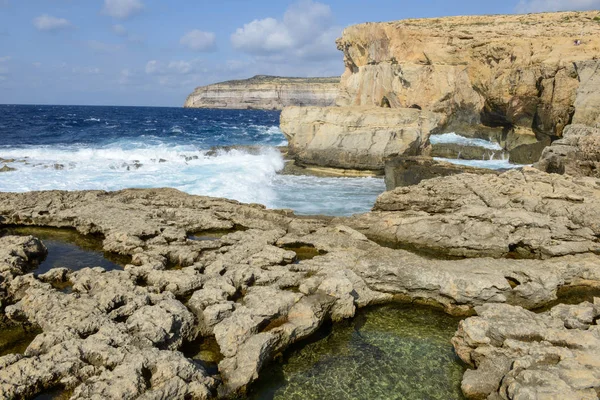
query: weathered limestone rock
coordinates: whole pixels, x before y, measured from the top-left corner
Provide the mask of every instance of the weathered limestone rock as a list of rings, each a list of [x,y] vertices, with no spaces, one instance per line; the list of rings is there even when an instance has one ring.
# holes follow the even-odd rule
[[[509,399],[532,398],[597,399],[600,388],[600,335],[595,320],[600,314],[598,299],[594,299],[594,304],[587,302],[572,306],[560,305],[545,313],[536,314],[518,307],[498,304],[489,304],[476,308],[478,316],[462,321],[455,336],[452,340],[458,355],[475,369],[465,372],[462,384],[463,393],[470,399]]]
[[[561,136],[563,128],[568,124],[576,108],[592,111],[593,107],[583,96],[576,101],[577,89],[584,84],[590,73],[586,66],[600,55],[600,26],[594,19],[598,12],[555,13],[501,16],[472,16],[431,19],[414,19],[385,23],[367,23],[346,28],[337,43],[344,56],[346,68],[341,81],[338,105],[343,106],[373,105],[400,108],[413,106],[448,116],[448,126],[460,126],[477,124],[508,129],[518,129],[552,137]],[[590,84],[587,90],[590,97],[598,96]],[[589,124],[594,118],[586,118],[579,123]],[[581,39],[581,46],[573,44],[576,39]]]
[[[39,239],[32,237],[26,237],[6,236],[0,238],[0,310],[4,309],[6,300],[9,295],[8,291],[11,281],[18,276],[23,275],[35,268],[46,256],[47,252],[46,248]]]
[[[194,92],[188,96],[183,107],[194,108],[256,109],[279,110],[287,106],[331,106],[335,104],[340,79],[336,77],[324,78],[298,78],[280,77],[259,75],[249,79],[223,82],[196,88]]]
[[[401,188],[381,194],[376,202],[373,212],[344,220],[347,224],[378,241],[459,257],[488,256],[497,257],[546,258],[588,252],[600,252],[598,237],[600,233],[600,186],[597,180],[589,178],[575,179],[559,175],[547,174],[529,166],[517,171],[510,171],[498,176],[465,174],[427,180],[416,186]]]
[[[419,156],[415,157],[394,157],[388,158],[385,162],[385,176],[386,190],[392,190],[398,187],[412,186],[420,183],[421,181],[437,177],[454,175],[464,173],[486,175],[490,174],[497,175],[501,173],[501,171],[459,165],[435,160],[429,157]]]
[[[17,262],[19,273],[7,275],[2,283],[7,301],[4,315],[12,321],[30,324],[42,330],[23,354],[0,357],[0,397],[10,399],[30,397],[59,386],[73,391],[73,398],[131,399],[136,398],[205,398],[243,394],[269,360],[295,342],[313,334],[327,320],[350,318],[358,308],[397,300],[436,305],[453,314],[470,315],[475,307],[490,303],[505,303],[534,309],[556,300],[559,287],[600,285],[600,256],[567,246],[548,260],[514,260],[483,258],[459,260],[432,259],[407,251],[383,247],[346,225],[356,219],[300,218],[287,211],[267,210],[260,206],[191,195],[168,189],[66,192],[0,193],[0,218],[3,223],[76,228],[80,231],[104,236],[103,249],[130,255],[133,261],[122,270],[105,271],[101,268],[87,268],[75,272],[60,268],[40,276],[25,273],[35,269],[35,252]],[[532,196],[543,193],[551,232],[559,241],[566,230],[581,237],[584,244],[594,233],[595,216],[563,202],[586,205],[596,188],[587,180],[577,182],[569,177],[552,175],[546,183],[535,176],[549,176],[533,169],[519,176],[533,187]],[[219,348],[218,374],[211,377],[198,360],[194,362],[178,351],[206,336],[213,336]],[[595,317],[586,308],[554,311],[570,327],[582,327]],[[210,230],[228,230],[219,239],[207,241],[188,239],[188,233]],[[450,181],[448,185],[457,188],[456,206],[477,202]],[[299,258],[300,248],[314,248],[314,258]],[[62,292],[50,283],[69,281],[71,291]],[[386,222],[386,214],[371,213],[369,218],[375,218],[374,226]],[[19,238],[17,249],[27,249],[32,238]],[[437,206],[451,209],[452,202],[446,200]],[[503,180],[496,182],[510,192],[510,186]],[[13,238],[0,238],[1,242],[18,240]],[[417,195],[415,205],[423,201]],[[514,224],[523,224],[514,216]]]
[[[577,125],[573,124],[568,126],[564,132],[564,137],[545,149],[540,160],[534,166],[539,169],[546,172],[560,174],[566,174],[574,176],[585,176],[600,177],[600,127],[596,128],[583,125]]]
[[[441,120],[441,116],[430,112],[424,112],[413,109],[397,109],[354,107],[339,108],[335,107],[326,108],[312,107],[288,107],[281,114],[281,128],[289,142],[289,154],[294,157],[297,163],[338,168],[345,168],[361,170],[382,170],[385,158],[394,155],[418,155],[427,146],[429,134],[435,132]]]

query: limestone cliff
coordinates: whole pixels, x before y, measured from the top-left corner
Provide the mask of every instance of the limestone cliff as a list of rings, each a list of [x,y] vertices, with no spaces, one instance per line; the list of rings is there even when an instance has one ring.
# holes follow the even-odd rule
[[[428,142],[429,134],[436,129],[442,116],[434,113],[412,109],[394,110],[376,107],[288,107],[281,113],[281,128],[289,142],[288,153],[295,158],[297,164],[360,170],[383,170],[384,158],[396,155],[406,155],[413,156],[421,153]]]
[[[298,78],[280,77],[259,75],[249,79],[229,81],[196,88],[194,92],[188,96],[184,106],[188,108],[214,108],[237,109],[267,109],[279,110],[286,106],[330,106],[335,104],[340,79],[336,77],[326,78]]]
[[[570,123],[576,107],[584,107],[597,113],[597,107],[583,98],[575,101],[578,88],[587,81],[581,73],[582,67],[592,60],[600,58],[600,24],[597,11],[498,16],[474,16],[433,19],[414,19],[385,23],[369,23],[348,27],[337,42],[339,49],[344,52],[345,71],[342,77],[337,104],[341,106],[374,105],[394,108],[413,107],[444,114],[447,118],[445,125],[449,128],[469,130],[480,124],[507,132],[512,131],[521,134],[536,135],[538,139],[560,137],[564,127]]]

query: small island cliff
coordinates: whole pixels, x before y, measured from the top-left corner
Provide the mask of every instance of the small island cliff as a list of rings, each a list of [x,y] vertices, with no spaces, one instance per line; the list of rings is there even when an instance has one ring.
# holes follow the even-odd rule
[[[241,80],[235,80],[213,84],[196,88],[194,92],[188,96],[183,107],[190,108],[254,109],[279,110],[287,106],[329,106],[334,105],[338,92],[340,77],[310,78],[276,77],[275,76],[258,75],[249,79]]]

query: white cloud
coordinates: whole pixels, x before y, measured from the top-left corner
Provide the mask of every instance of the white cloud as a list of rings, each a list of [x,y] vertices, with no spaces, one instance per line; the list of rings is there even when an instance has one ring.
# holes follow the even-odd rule
[[[128,35],[128,31],[127,30],[124,26],[119,24],[116,24],[112,26],[112,31],[118,36],[124,37]]]
[[[134,74],[130,69],[124,68],[126,69],[122,69],[119,75],[118,83],[122,85],[126,85],[131,83],[133,76],[134,78]]]
[[[144,5],[141,0],[104,0],[104,4],[103,13],[117,19],[126,19],[141,12],[144,8]]]
[[[42,64],[41,62],[33,62],[32,65],[36,68],[41,68]]]
[[[0,63],[7,62],[11,60],[13,58],[10,56],[2,56],[4,57],[0,57]]]
[[[56,31],[71,28],[72,25],[67,19],[54,17],[47,14],[45,14],[38,17],[33,20],[33,25],[40,31]]]
[[[215,49],[216,36],[213,32],[206,32],[196,29],[194,29],[183,36],[180,40],[180,44],[187,47],[192,50],[204,52],[211,51]]]
[[[312,59],[337,57],[341,59],[341,55],[336,50],[335,40],[341,33],[341,27],[335,25],[334,17],[329,6],[312,0],[302,0],[289,6],[282,19],[268,18],[253,21],[236,30],[231,36],[231,42],[234,48],[246,53],[260,57],[270,57],[275,61],[288,59],[294,57],[300,60],[308,61]]]
[[[600,9],[600,0],[521,0],[515,9],[519,13],[551,12],[549,11],[575,11]]]

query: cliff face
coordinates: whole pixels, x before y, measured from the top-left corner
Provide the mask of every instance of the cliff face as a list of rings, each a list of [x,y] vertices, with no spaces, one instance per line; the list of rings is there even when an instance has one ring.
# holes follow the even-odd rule
[[[428,142],[429,134],[437,128],[442,116],[434,113],[412,109],[394,110],[377,107],[288,107],[281,113],[281,128],[289,142],[288,153],[294,156],[298,164],[313,165],[327,167],[361,170],[383,170],[385,158],[394,155],[415,155],[420,154]]]
[[[288,106],[320,106],[324,107],[334,105],[338,94],[339,78],[293,78],[266,76],[256,76],[249,79],[224,82],[196,88],[194,92],[188,96],[184,106],[188,108],[215,108],[238,109],[261,109],[278,110]]]
[[[576,99],[577,94],[587,92],[580,88],[590,80],[580,72],[591,61],[600,58],[600,23],[597,12],[568,12],[528,15],[455,17],[435,19],[408,20],[386,23],[367,23],[347,28],[337,43],[344,56],[346,69],[342,77],[337,104],[341,106],[372,105],[395,108],[412,107],[444,114],[447,129],[470,131],[474,125],[482,124],[502,131],[535,136],[541,141],[545,137],[560,137],[565,126],[571,122],[576,107],[586,108],[588,116],[580,116],[585,120],[595,120],[589,113],[598,113],[598,103],[589,101],[589,95]]]

